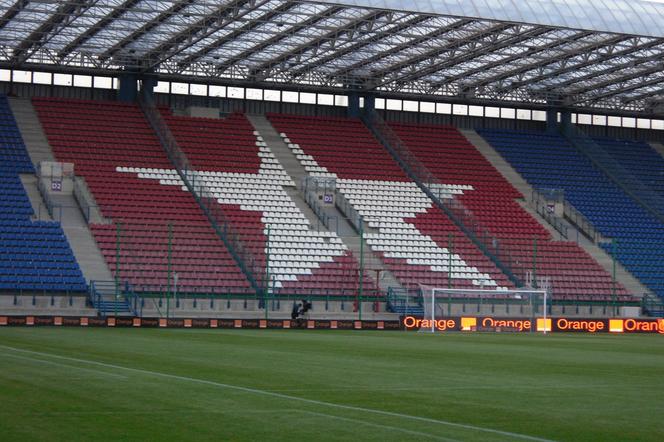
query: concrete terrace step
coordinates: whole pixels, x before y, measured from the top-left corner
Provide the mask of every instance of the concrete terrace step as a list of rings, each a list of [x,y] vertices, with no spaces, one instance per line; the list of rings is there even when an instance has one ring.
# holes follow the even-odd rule
[[[664,157],[664,145],[660,143],[654,142],[650,142],[651,147],[656,151],[663,157]]]
[[[532,192],[533,188],[489,143],[473,130],[459,130],[495,168],[518,190],[528,199]],[[601,248],[579,233],[577,236],[577,231],[571,224],[567,223],[570,240],[574,240],[581,247],[611,275],[613,268],[613,259]],[[627,290],[635,295],[640,296],[645,293],[651,292],[617,261],[616,266],[616,280],[622,284]],[[524,201],[521,206],[551,232],[553,238],[558,238],[560,234],[549,224],[528,204]]]
[[[296,189],[287,190],[292,199],[308,219],[312,226],[318,226],[321,222],[301,196],[302,179],[307,176],[306,171],[267,118],[261,115],[247,115],[255,130],[259,132],[278,160],[296,184]],[[370,276],[383,291],[389,287],[403,288],[399,282],[384,264],[371,250],[366,241],[363,245],[365,260],[365,268]],[[336,207],[328,207],[326,213],[337,218],[337,225],[332,227],[344,243],[357,259],[360,255],[360,237],[345,217]],[[380,271],[377,279],[375,269]],[[324,226],[321,225],[321,229],[326,230]]]
[[[524,196],[524,200],[520,202],[521,207],[537,220],[545,228],[549,231],[553,238],[557,238],[560,234],[549,223],[544,220],[528,202],[530,199],[534,188],[482,137],[478,133],[473,130],[465,129],[460,129],[460,131],[466,138],[484,157],[495,168]]]
[[[112,280],[113,278],[94,239],[73,195],[52,195],[52,202],[57,206],[54,211],[55,220],[60,222],[67,239],[87,281],[98,280]],[[15,98],[9,98],[10,104],[31,160],[35,163],[43,161],[56,161],[41,125],[30,99]],[[37,184],[37,177],[33,175],[25,175],[21,177],[36,214],[39,214],[39,204],[45,205]]]
[[[27,98],[12,98],[8,100],[20,131],[24,141],[28,149],[28,153],[33,163],[37,164],[42,161],[56,161],[53,153],[31,101]]]
[[[38,179],[36,175],[32,174],[21,174],[20,179],[31,203],[34,213],[34,220],[52,220],[52,218],[48,212],[45,202],[38,187]]]

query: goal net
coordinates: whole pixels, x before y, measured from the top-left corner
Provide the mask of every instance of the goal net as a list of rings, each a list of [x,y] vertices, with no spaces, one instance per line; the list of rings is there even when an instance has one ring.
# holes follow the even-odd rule
[[[549,298],[548,290],[531,288],[494,290],[490,289],[458,289],[433,287],[420,284],[420,290],[422,295],[423,319],[419,331],[433,333],[439,330],[438,323],[449,315],[444,311],[452,303],[458,302],[489,303],[494,302],[514,303],[528,306],[534,323],[536,318],[542,318],[543,332],[547,333],[547,313]]]

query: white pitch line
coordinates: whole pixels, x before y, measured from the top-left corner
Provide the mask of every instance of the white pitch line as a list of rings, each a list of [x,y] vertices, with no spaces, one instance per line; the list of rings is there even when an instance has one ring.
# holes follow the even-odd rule
[[[40,359],[32,358],[24,356],[16,355],[8,353],[5,353],[5,356],[7,356],[18,359],[50,365],[53,365],[69,369],[73,369],[81,371],[90,372],[100,375],[116,378],[123,379],[127,379],[127,376],[122,375],[114,373],[111,373],[104,371],[87,368],[84,368],[66,364],[62,364],[57,362]]]
[[[406,434],[418,436],[446,442],[462,442],[459,440],[438,436],[427,433],[410,430],[404,428],[380,424],[370,422],[362,420],[349,418],[305,410],[295,410],[310,415],[334,419],[366,426],[368,426],[385,430],[398,431]]]
[[[379,415],[435,424],[456,428],[499,435],[518,439],[541,442],[553,442],[548,439],[468,424],[457,423],[443,420],[374,409],[322,401],[277,393],[270,391],[212,381],[142,369],[128,367],[91,360],[69,357],[50,353],[34,351],[4,345],[0,345],[0,347],[9,350],[59,359],[128,371],[154,376],[223,388],[242,392],[311,404],[320,406]]]
[[[297,413],[339,420],[386,430],[402,432],[403,433],[446,442],[461,442],[457,439],[453,439],[437,436],[427,433],[410,430],[404,428],[374,423],[362,420],[343,417],[330,414],[298,409],[249,410],[236,411],[228,410],[202,410],[192,409],[190,410],[122,410],[74,411],[70,410],[66,411],[39,412],[18,414],[19,417],[34,416],[46,417],[59,416],[130,416],[145,415],[149,416],[166,415],[201,414],[226,415],[269,414],[275,414],[282,415],[286,413]],[[14,412],[11,416],[17,416]],[[0,411],[0,415],[5,414]]]

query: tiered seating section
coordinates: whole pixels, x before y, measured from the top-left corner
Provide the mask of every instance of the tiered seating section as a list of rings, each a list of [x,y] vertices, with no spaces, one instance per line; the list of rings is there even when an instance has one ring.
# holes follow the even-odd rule
[[[615,238],[618,242],[618,258],[642,282],[660,294],[664,294],[664,277],[662,272],[664,260],[664,226],[632,200],[625,193],[593,166],[591,162],[560,136],[534,132],[521,132],[501,130],[483,130],[479,133],[535,188],[549,188],[564,189],[566,199],[586,216],[606,238]],[[604,243],[603,247],[611,254],[611,243]],[[604,291],[611,294],[610,283],[604,282],[603,287],[610,286]]]
[[[533,270],[536,276],[549,278],[554,297],[559,300],[609,300],[612,293],[612,278],[585,251],[573,243],[553,241],[548,231],[523,209],[516,200],[523,197],[482,155],[456,128],[448,126],[435,126],[400,124],[391,124],[396,133],[425,166],[442,182],[450,185],[467,186],[473,189],[456,196],[474,215],[479,222],[497,241],[498,248],[508,252],[515,270],[519,272]],[[618,285],[617,290],[618,297],[629,299],[624,288]],[[526,274],[516,275],[525,280]]]
[[[34,174],[35,170],[31,162],[6,97],[0,94],[0,290],[23,291],[77,292],[86,290],[86,284],[66,238],[59,223],[51,221],[31,221],[33,209],[18,174]]]
[[[336,187],[363,217],[369,227],[364,236],[374,252],[379,254],[392,273],[407,287],[417,288],[419,284],[446,287],[450,276],[455,288],[510,287],[509,280],[462,233],[407,176],[359,120],[336,118],[319,118],[277,114],[267,116],[311,176],[336,177]],[[443,190],[448,194],[466,192],[462,186],[448,186]],[[447,247],[453,242],[453,251]]]
[[[295,185],[269,148],[244,115],[234,114],[222,119],[197,118],[176,116],[162,110],[168,124],[179,144],[198,173],[197,177],[215,196],[243,241],[264,267],[268,255],[271,286],[275,293],[305,295],[354,295],[358,288],[359,264],[335,233],[315,230],[285,190]],[[364,288],[367,295],[376,293],[375,284],[365,275]]]
[[[162,185],[158,180],[143,179],[148,177],[179,182],[172,171],[173,167],[137,105],[124,103],[34,98],[33,102],[57,160],[74,163],[77,175],[84,176],[105,217],[112,220],[112,224],[91,226],[92,231],[111,271],[119,276],[120,280],[130,282],[137,291],[147,292],[175,290],[175,274],[177,274],[177,293],[253,293],[250,284],[233,259],[190,193],[177,188]]]
[[[607,138],[595,138],[594,141],[598,144],[633,175],[640,180],[645,185],[650,187],[657,192],[664,195],[664,158],[647,143],[642,141],[637,141]]]

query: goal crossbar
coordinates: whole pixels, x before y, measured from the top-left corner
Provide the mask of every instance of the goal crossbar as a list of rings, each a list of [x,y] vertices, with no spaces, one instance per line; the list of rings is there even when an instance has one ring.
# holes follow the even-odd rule
[[[431,332],[435,332],[435,325],[436,299],[445,299],[455,295],[478,295],[482,298],[494,298],[503,297],[522,300],[528,299],[532,300],[534,296],[541,298],[543,307],[542,312],[543,326],[543,333],[546,334],[546,328],[549,290],[532,288],[510,289],[504,289],[500,290],[492,289],[472,289],[444,288],[427,286],[420,284],[420,290],[422,294],[425,318],[429,319]]]

